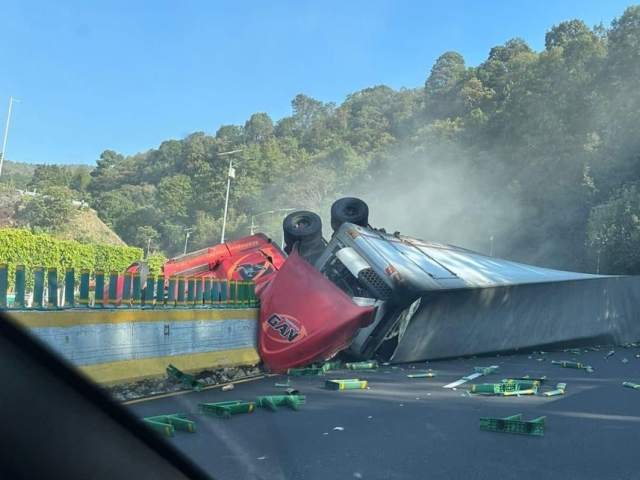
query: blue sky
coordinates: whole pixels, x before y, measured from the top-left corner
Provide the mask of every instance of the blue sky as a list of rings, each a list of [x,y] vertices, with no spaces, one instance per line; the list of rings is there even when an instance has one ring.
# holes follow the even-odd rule
[[[591,26],[601,22],[608,26],[631,2],[614,0],[511,1],[351,0],[237,0],[186,0],[182,2],[163,0],[3,0],[0,36],[0,124],[3,130],[10,95],[25,102],[14,106],[5,158],[36,163],[94,163],[105,148],[129,155],[157,147],[164,139],[181,138],[194,131],[213,133],[223,124],[243,124],[254,112],[266,112],[275,120],[290,114],[292,98],[300,92],[324,101],[342,102],[349,93],[381,83],[395,88],[422,86],[436,58],[447,50],[459,51],[471,66],[484,61],[491,47],[522,36],[535,50],[542,50],[546,30],[561,21],[579,18]]]

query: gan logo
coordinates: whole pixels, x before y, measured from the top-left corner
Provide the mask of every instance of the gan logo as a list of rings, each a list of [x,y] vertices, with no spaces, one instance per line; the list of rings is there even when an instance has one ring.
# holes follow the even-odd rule
[[[292,343],[306,336],[306,330],[297,319],[286,315],[273,314],[263,326],[264,331],[276,341],[281,342]]]

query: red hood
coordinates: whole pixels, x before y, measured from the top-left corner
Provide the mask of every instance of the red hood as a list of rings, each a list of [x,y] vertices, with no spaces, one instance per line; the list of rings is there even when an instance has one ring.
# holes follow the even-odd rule
[[[288,369],[307,365],[315,361],[328,360],[349,345],[357,331],[371,323],[375,307],[361,307],[355,304],[349,296],[344,293],[297,253],[295,249],[274,277],[259,288],[260,309],[259,353],[263,361],[275,372],[284,372]]]

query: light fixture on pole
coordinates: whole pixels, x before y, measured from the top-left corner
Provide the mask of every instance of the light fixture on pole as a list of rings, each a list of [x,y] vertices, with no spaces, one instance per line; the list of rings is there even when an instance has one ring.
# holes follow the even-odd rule
[[[229,164],[227,183],[226,197],[225,204],[223,220],[222,232],[221,237],[221,243],[224,243],[225,237],[226,225],[228,206],[231,179],[235,177],[235,170],[233,166],[232,159],[230,159]],[[244,151],[242,150],[234,150],[234,151],[219,153],[218,156],[226,155],[230,155]]]
[[[193,228],[187,228],[188,229],[185,229],[186,235],[184,249],[183,255],[187,253],[187,248],[188,240],[192,231],[193,231]]]
[[[22,103],[22,101],[10,97],[9,107],[4,136],[1,155],[0,160],[0,178],[2,174],[2,169],[5,157],[6,146],[9,128],[12,108],[12,103]]]
[[[259,225],[255,225],[255,223],[254,219],[260,216],[280,212],[288,212],[296,210],[296,208],[280,208],[282,209],[277,209],[268,211],[258,214],[252,216],[251,219],[251,225],[250,230],[252,236],[255,232],[255,228],[259,228]],[[284,246],[284,231],[283,233],[283,238],[282,242]]]
[[[254,235],[255,231],[255,228],[258,227],[254,222],[254,219],[263,215],[265,215],[275,213],[274,209],[269,211],[265,212],[255,215],[254,214],[251,218],[251,230],[250,228],[251,235]]]

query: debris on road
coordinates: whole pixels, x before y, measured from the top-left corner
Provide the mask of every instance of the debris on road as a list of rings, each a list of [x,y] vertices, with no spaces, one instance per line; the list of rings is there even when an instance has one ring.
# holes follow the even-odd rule
[[[278,383],[275,384],[276,387],[289,387],[290,385],[290,381],[288,377],[287,380],[286,384]]]
[[[468,376],[464,377],[457,381],[443,386],[443,388],[452,388],[456,387],[481,376],[485,376],[498,371],[499,366],[492,366],[488,367],[474,367],[475,373]]]
[[[344,431],[344,427],[334,427],[335,428],[332,430],[336,431],[334,430],[340,431]]]
[[[342,380],[325,380],[325,386],[327,389],[334,390],[363,389],[367,388],[367,381],[356,379],[346,379]]]
[[[298,395],[286,395],[282,396],[265,396],[257,397],[256,406],[262,407],[266,407],[275,412],[278,406],[288,406],[297,412],[299,405],[306,405],[306,396]]]
[[[359,362],[347,363],[345,364],[345,368],[352,370],[365,370],[378,369],[379,365],[377,361],[369,361],[365,362]]]
[[[537,436],[543,436],[546,424],[546,415],[529,421],[522,421],[522,414],[518,414],[501,419],[481,417],[479,423],[481,430],[491,431],[505,433],[510,433]]]
[[[563,361],[555,361],[555,360],[550,363],[554,365],[559,365],[565,368],[581,369],[586,370],[588,374],[593,372],[593,368],[589,366],[582,365],[582,364],[577,362]]]
[[[637,384],[632,382],[623,382],[623,386],[634,389],[640,389],[640,385]]]
[[[527,382],[507,382],[503,383],[481,384],[472,385],[469,393],[485,394],[509,396],[510,395],[534,395],[538,392],[539,382],[533,381]]]
[[[556,388],[557,389],[546,392],[543,393],[544,396],[552,396],[561,395],[565,393],[566,385],[566,383],[558,383]]]
[[[437,376],[437,372],[426,372],[428,373],[416,374],[411,374],[407,375],[407,378],[434,378]]]
[[[167,373],[178,380],[184,385],[197,391],[200,391],[205,384],[202,380],[196,380],[194,375],[188,374],[181,371],[173,365],[169,364],[166,368]]]
[[[224,391],[229,391],[235,388],[233,384],[230,384],[228,385],[223,386],[221,390]]]
[[[246,403],[242,403],[242,400],[237,400],[235,401],[208,403],[198,403],[198,413],[217,418],[229,419],[232,415],[244,413],[249,413],[253,412],[255,408],[255,402]]]
[[[607,360],[607,359],[615,354],[615,352],[613,349],[609,351],[604,357],[605,360]]]
[[[621,363],[625,364],[629,362],[628,361],[627,358],[623,358],[621,361]]]
[[[175,429],[187,431],[193,433],[196,431],[196,425],[194,421],[187,420],[187,413],[183,414],[177,414],[163,415],[143,418],[143,422],[148,426],[154,430],[164,434],[169,437],[173,437],[175,433]]]
[[[325,372],[322,368],[318,368],[312,367],[313,368],[291,369],[287,369],[287,375],[296,376],[324,376]]]

